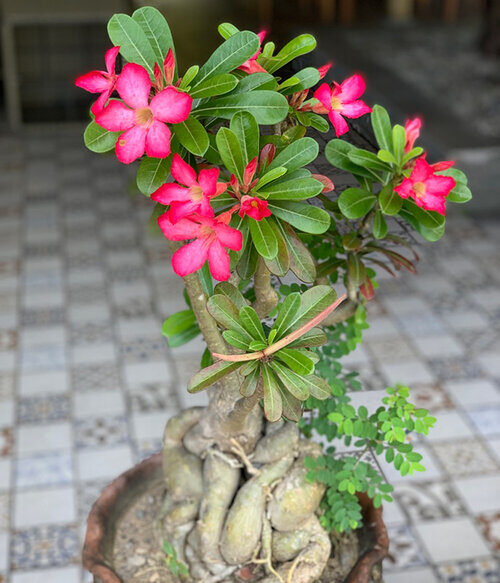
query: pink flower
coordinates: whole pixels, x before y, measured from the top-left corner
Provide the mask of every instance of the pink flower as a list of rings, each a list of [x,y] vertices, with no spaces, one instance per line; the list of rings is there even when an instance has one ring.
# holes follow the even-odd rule
[[[244,195],[241,200],[241,203],[238,215],[243,218],[246,215],[257,221],[259,221],[266,217],[272,215],[267,206],[267,201],[261,199],[257,197],[247,196],[249,195]]]
[[[165,205],[170,205],[169,219],[174,224],[191,214],[195,213],[208,217],[213,217],[214,213],[210,203],[210,199],[224,192],[227,187],[226,183],[218,182],[219,168],[203,169],[199,171],[198,179],[192,167],[185,162],[178,154],[174,154],[171,169],[171,173],[177,183],[166,183],[153,193],[152,199]]]
[[[170,219],[170,212],[168,211],[158,218],[158,224],[167,239],[175,241],[194,239],[176,251],[172,258],[172,265],[175,273],[182,277],[196,271],[201,268],[208,258],[210,272],[217,281],[226,281],[230,276],[230,259],[226,247],[238,252],[242,246],[242,233],[238,230],[227,226],[231,217],[231,213],[224,213],[215,218],[196,215],[182,219],[174,224]]]
[[[413,149],[415,141],[417,140],[420,134],[420,130],[422,126],[422,120],[418,117],[411,120],[407,120],[404,127],[406,135],[406,142],[404,150],[405,154],[409,152]]]
[[[403,199],[413,198],[415,202],[418,206],[431,211],[435,211],[444,216],[445,214],[445,199],[456,184],[455,180],[451,177],[436,175],[433,168],[422,158],[418,158],[413,169],[408,179],[405,177],[400,185],[394,189]]]
[[[337,137],[346,133],[349,129],[344,117],[351,118],[357,118],[373,110],[361,100],[359,98],[365,90],[365,83],[362,77],[358,74],[350,77],[340,84],[334,83],[332,89],[327,83],[323,83],[314,93],[314,98],[320,102],[312,108],[314,112],[323,114],[327,113],[330,120],[335,129]]]
[[[241,184],[240,183],[235,175],[231,175],[230,184],[235,194],[240,198],[241,192],[246,193],[250,191],[258,182],[258,178],[254,178],[257,168],[257,156],[249,162],[245,168],[243,176],[243,180]]]
[[[245,62],[238,67],[238,69],[242,70],[249,74],[260,72],[267,72],[262,66],[257,63],[257,58],[260,54],[262,50],[262,44],[267,33],[267,31],[263,30],[257,34],[260,40],[261,46],[256,53]]]
[[[149,96],[151,89],[151,83],[147,71],[139,65],[130,63],[125,65],[116,83],[116,89],[124,103],[113,99],[96,117],[96,122],[109,131],[124,131],[116,143],[116,155],[121,162],[128,164],[140,157],[146,152],[149,157],[164,158],[170,154],[170,142],[171,132],[165,123],[179,123],[185,121],[191,112],[192,98],[188,95],[170,86],[160,92],[149,101]]]
[[[163,64],[163,73],[158,63],[155,63],[154,71],[155,81],[156,81],[155,88],[157,91],[161,91],[165,85],[168,86],[173,84],[173,80],[175,72],[175,61],[172,49],[170,48],[168,51]]]
[[[114,90],[117,77],[115,73],[115,67],[116,59],[121,47],[117,46],[108,50],[105,55],[106,71],[92,71],[76,78],[75,85],[89,92],[101,94],[91,108],[91,112],[95,115],[99,113],[104,107],[110,96]]]
[[[319,69],[317,69],[320,75],[320,79],[323,79],[326,75],[333,64],[333,62],[329,62],[324,65],[317,68]]]

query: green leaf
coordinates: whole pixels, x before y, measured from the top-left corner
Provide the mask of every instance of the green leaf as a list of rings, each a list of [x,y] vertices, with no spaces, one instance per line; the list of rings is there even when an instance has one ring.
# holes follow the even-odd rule
[[[259,255],[257,251],[252,243],[247,244],[237,265],[237,272],[241,279],[246,280],[250,279],[255,272]]]
[[[314,259],[309,251],[289,225],[280,221],[275,221],[287,246],[290,262],[290,270],[302,281],[308,283],[314,282],[316,275],[316,267]]]
[[[196,318],[193,311],[191,309],[187,309],[178,312],[170,316],[164,321],[161,332],[163,336],[169,337],[184,331],[186,330],[196,323]]]
[[[403,204],[403,200],[401,196],[394,190],[394,186],[391,183],[382,188],[378,195],[379,201],[380,206],[383,213],[389,215],[396,215],[399,211]]]
[[[302,378],[308,389],[311,396],[319,400],[325,400],[331,397],[332,393],[331,389],[326,380],[316,375],[312,375]]]
[[[306,117],[307,116],[310,126],[318,131],[323,132],[321,133],[326,133],[330,130],[330,126],[327,120],[323,117],[315,113],[311,112],[305,112]]]
[[[286,95],[305,90],[310,88],[317,84],[320,80],[320,74],[317,68],[311,67],[307,67],[294,74],[292,78],[296,81],[280,91]]]
[[[307,204],[299,202],[289,201],[275,202],[273,201],[268,203],[268,209],[277,217],[285,221],[294,227],[302,231],[313,234],[320,234],[325,232],[328,228],[330,224],[330,215],[323,209]]]
[[[248,305],[242,293],[235,286],[230,283],[226,281],[227,282],[221,282],[216,285],[214,291],[215,294],[219,294],[226,295],[235,305],[238,310],[247,305]]]
[[[187,89],[190,85],[191,81],[195,78],[199,71],[199,67],[198,65],[194,65],[188,68],[188,69],[183,76],[181,82],[179,86],[179,89],[183,90],[187,90]]]
[[[372,193],[360,188],[348,188],[340,194],[338,201],[340,211],[347,219],[358,219],[365,216],[370,211],[377,199]]]
[[[406,133],[404,127],[398,124],[396,124],[392,129],[393,149],[394,155],[398,163],[401,164],[403,159],[405,143],[406,143]]]
[[[282,412],[282,400],[276,379],[269,366],[262,366],[262,376],[264,395],[264,409],[265,415],[268,421],[273,422],[277,421],[281,418]]]
[[[275,183],[259,191],[262,197],[271,200],[292,200],[299,201],[308,199],[318,195],[322,191],[323,187],[322,183],[312,178],[307,178],[288,180],[283,180]]]
[[[464,203],[469,201],[472,197],[472,193],[470,189],[463,183],[457,182],[455,187],[451,191],[446,199],[448,201],[456,203]]]
[[[161,12],[153,7],[145,6],[135,11],[132,16],[132,19],[137,22],[145,34],[151,46],[155,56],[155,60],[161,67],[170,47],[174,52],[174,45],[172,35],[168,24]]]
[[[256,53],[260,46],[260,42],[259,38],[256,34],[249,31],[241,31],[234,34],[219,46],[200,69],[198,74],[194,80],[193,89],[197,87],[205,81],[223,73],[229,73],[238,67]]]
[[[278,242],[275,233],[265,217],[259,221],[249,218],[249,224],[252,240],[258,253],[266,259],[271,260],[275,258],[278,252]]]
[[[271,329],[277,331],[276,337],[279,339],[284,336],[300,307],[301,301],[299,292],[293,292],[286,297],[282,304],[279,305],[278,310],[278,315]]]
[[[218,27],[218,31],[221,36],[225,39],[227,39],[237,33],[240,30],[238,28],[230,23],[221,23]]]
[[[292,342],[289,346],[291,348],[296,348],[311,347],[320,346],[326,344],[327,340],[326,335],[321,328],[315,327],[304,334],[298,339]]]
[[[310,163],[316,159],[319,151],[319,145],[315,139],[308,137],[303,137],[293,142],[283,149],[273,160],[267,170],[271,170],[278,167],[285,167],[289,173]]]
[[[225,127],[219,129],[216,138],[216,144],[223,162],[229,172],[235,175],[241,183],[242,181],[245,164],[239,140],[235,133],[231,130]]]
[[[168,337],[168,344],[170,348],[174,348],[179,347],[187,343],[194,338],[200,334],[199,325],[195,324],[184,330]]]
[[[383,215],[379,210],[376,210],[374,217],[373,228],[373,234],[375,238],[380,239],[384,238],[388,231],[388,227]]]
[[[237,332],[233,330],[224,330],[222,333],[224,339],[230,344],[241,350],[248,351],[249,347],[249,343],[246,338]]]
[[[246,376],[240,387],[240,391],[241,395],[245,397],[249,397],[253,395],[257,387],[261,374],[260,367],[257,366],[254,370],[247,375]]]
[[[230,123],[230,129],[237,137],[242,150],[244,164],[245,166],[252,160],[258,156],[259,152],[259,128],[255,117],[250,113],[246,111],[240,111],[233,116]]]
[[[217,294],[209,297],[207,304],[207,309],[214,319],[225,328],[233,330],[239,333],[250,343],[253,339],[241,324],[238,310],[232,301],[227,296]]]
[[[259,180],[257,185],[254,190],[258,190],[262,188],[266,185],[276,180],[287,173],[287,169],[283,167],[277,167],[270,171],[265,173]]]
[[[278,250],[275,258],[271,260],[267,259],[265,260],[266,266],[270,272],[280,277],[284,276],[288,273],[290,266],[290,258],[286,243],[276,222],[276,221],[268,219],[268,223],[273,231],[277,241],[278,246]]]
[[[125,14],[114,14],[108,22],[108,33],[112,43],[116,46],[120,46],[120,52],[126,61],[138,64],[145,68],[148,72],[152,80],[154,80],[154,65],[156,61],[155,53],[146,34],[139,24],[129,16]]]
[[[278,388],[281,397],[282,403],[282,415],[287,419],[293,422],[297,423],[300,419],[302,415],[302,402],[296,398],[279,383]]]
[[[295,372],[300,375],[309,375],[313,373],[314,369],[314,363],[298,349],[283,348],[276,353],[276,357],[284,363]]]
[[[434,211],[429,211],[419,207],[411,201],[407,200],[403,203],[403,207],[409,214],[415,218],[418,223],[427,228],[431,229],[435,229],[441,227],[445,221],[445,217]]]
[[[98,153],[103,153],[113,149],[121,132],[109,132],[94,121],[91,121],[84,131],[84,142],[87,148],[93,152]]]
[[[256,312],[252,307],[247,305],[243,307],[239,310],[240,321],[247,332],[251,335],[253,339],[262,341],[266,347],[267,345],[266,338],[262,324]]]
[[[388,172],[392,171],[391,166],[379,159],[377,155],[372,152],[366,150],[360,149],[355,149],[348,152],[348,156],[351,161],[358,165],[378,171]]]
[[[300,297],[300,306],[297,312],[290,322],[287,328],[284,332],[287,333],[292,332],[316,316],[335,301],[336,297],[335,291],[330,287],[326,285],[317,285],[306,290]]]
[[[235,362],[219,361],[208,367],[203,369],[194,375],[189,381],[187,389],[189,393],[195,393],[209,387],[232,372],[242,366],[243,362]]]
[[[353,285],[357,287],[365,281],[366,277],[366,271],[363,263],[358,255],[353,253],[348,253],[347,258],[347,273],[349,280]]]
[[[332,139],[326,146],[325,151],[325,155],[330,164],[338,168],[346,171],[358,176],[366,177],[372,179],[374,178],[378,180],[380,176],[372,171],[356,164],[350,160],[348,154],[357,148],[342,139]]]
[[[293,39],[283,47],[275,57],[267,58],[262,58],[262,63],[264,67],[271,74],[292,60],[313,50],[316,48],[316,40],[311,34],[303,34]]]
[[[288,103],[285,97],[280,94],[273,91],[263,90],[248,93],[236,94],[232,94],[210,100],[196,108],[193,112],[198,117],[215,117],[225,119],[231,119],[234,114],[242,110],[250,112],[255,118],[259,124],[266,125],[271,125],[281,122],[286,116],[288,112]]]
[[[140,162],[137,174],[137,187],[144,195],[149,196],[165,183],[169,174],[171,165],[171,158],[154,158],[144,157]]]
[[[309,392],[306,387],[301,375],[286,367],[276,360],[270,362],[270,367],[274,370],[284,387],[288,391],[296,398],[301,401],[306,400],[309,396]]]
[[[179,141],[188,151],[197,156],[203,156],[209,147],[209,136],[203,125],[194,117],[191,116],[183,122],[172,125],[172,130]]]
[[[207,98],[227,93],[233,90],[238,83],[238,79],[235,76],[228,73],[222,73],[224,74],[217,75],[208,79],[202,83],[196,85],[196,88],[191,90],[190,94],[193,99]]]
[[[376,139],[381,149],[392,151],[392,128],[389,116],[386,110],[381,105],[374,105],[371,115],[371,121]]]
[[[246,93],[257,90],[269,90],[274,91],[277,86],[277,82],[273,76],[264,72],[258,72],[247,76],[240,80],[236,88],[232,91],[231,95]]]

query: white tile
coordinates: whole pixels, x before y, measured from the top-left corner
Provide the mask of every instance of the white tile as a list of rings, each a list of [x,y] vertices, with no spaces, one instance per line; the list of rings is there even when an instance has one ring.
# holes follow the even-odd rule
[[[401,316],[412,313],[424,313],[429,312],[430,308],[429,304],[415,295],[411,295],[404,297],[386,297],[382,299],[384,305],[388,311],[396,315]]]
[[[152,317],[119,319],[116,322],[119,335],[122,340],[133,340],[139,337],[161,337],[161,322],[158,318],[151,316]]]
[[[73,346],[71,350],[71,358],[73,365],[88,364],[98,363],[115,359],[115,348],[113,344],[109,343],[103,343],[101,344],[81,345]]]
[[[37,425],[29,425],[23,424],[18,427],[17,442],[17,452],[21,455],[29,455],[41,452],[60,450],[69,451],[72,446],[72,428],[70,422],[58,422],[49,424]]]
[[[64,302],[64,294],[63,290],[53,290],[49,292],[41,292],[40,290],[27,288],[22,297],[21,302],[24,309],[36,309],[57,308],[63,306]]]
[[[4,371],[7,372],[12,371],[15,367],[16,355],[16,351],[4,351],[0,353],[0,371]]]
[[[380,362],[379,367],[381,371],[385,376],[389,385],[400,383],[404,385],[421,384],[428,384],[434,382],[434,377],[431,371],[423,362],[416,360],[408,361],[397,363]]]
[[[165,411],[163,411],[144,413],[137,413],[132,415],[132,423],[136,439],[140,440],[161,439],[168,419],[176,412]]]
[[[384,579],[385,583],[438,583],[438,579],[430,567],[421,567],[419,568],[409,568],[399,572],[384,572]]]
[[[0,401],[0,426],[11,426],[14,422],[14,403],[11,399],[7,400]]]
[[[6,490],[10,489],[11,485],[11,459],[0,459],[0,490]]]
[[[77,519],[76,514],[76,507],[75,492],[72,486],[48,489],[39,489],[28,491],[19,491],[15,493],[14,514],[14,528],[22,528],[44,524],[61,523],[68,523],[73,522]]]
[[[128,446],[121,446],[112,448],[102,449],[98,451],[81,451],[77,453],[77,464],[79,479],[88,481],[99,479],[113,479],[128,469],[133,465],[133,461],[131,451]]]
[[[469,426],[458,412],[454,411],[441,411],[436,416],[437,420],[435,424],[430,430],[427,439],[432,442],[433,441],[452,439],[460,439],[474,436],[473,432]]]
[[[393,525],[406,523],[407,521],[406,517],[397,501],[393,499],[393,502],[384,502],[383,507],[383,517],[385,525]]]
[[[455,487],[471,512],[475,514],[483,512],[494,511],[500,509],[500,474],[494,475],[483,475],[475,477],[460,479],[455,481]]]
[[[98,390],[96,391],[88,391],[75,393],[74,398],[74,415],[78,418],[85,418],[89,416],[121,414],[125,412],[125,402],[123,394],[120,390]]]
[[[484,353],[477,357],[477,359],[481,365],[484,370],[493,376],[500,377],[500,358],[497,353],[493,352],[494,353]]]
[[[465,408],[472,406],[494,404],[500,403],[500,392],[494,383],[487,379],[473,379],[462,381],[450,381],[444,384],[443,387],[454,401]]]
[[[487,444],[488,446],[494,454],[497,460],[500,462],[500,438],[496,438],[492,439],[488,439]]]
[[[458,341],[452,335],[433,335],[429,336],[419,336],[414,338],[413,341],[422,355],[427,358],[435,358],[437,354],[441,358],[459,356],[464,354],[464,349]]]
[[[42,371],[35,373],[24,373],[19,376],[19,387],[20,395],[24,397],[44,395],[46,394],[63,393],[68,390],[68,377],[66,371],[60,370]]]
[[[66,334],[65,327],[61,325],[45,327],[25,327],[21,328],[20,341],[23,348],[38,346],[54,345],[56,344],[61,345],[65,343],[66,339]]]
[[[34,571],[15,572],[11,574],[10,583],[80,583],[80,569],[76,566],[67,567],[46,569],[38,569]]]
[[[7,571],[9,566],[9,533],[0,533],[0,571]]]
[[[164,382],[171,379],[171,375],[167,363],[162,361],[157,361],[153,362],[127,363],[124,366],[125,378],[128,385],[132,386],[140,384],[144,384],[150,382]]]
[[[457,312],[447,313],[442,315],[443,318],[450,327],[457,331],[464,331],[485,330],[489,323],[487,317],[478,311],[474,310],[466,310]]]
[[[418,533],[429,555],[434,562],[454,561],[470,559],[489,555],[489,550],[485,542],[476,529],[471,519],[467,518],[461,518],[442,521],[434,521],[425,523],[415,524],[414,527]]]

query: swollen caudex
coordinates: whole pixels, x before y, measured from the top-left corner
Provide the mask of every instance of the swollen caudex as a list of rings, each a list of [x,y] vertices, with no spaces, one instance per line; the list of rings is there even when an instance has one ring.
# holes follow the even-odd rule
[[[184,412],[168,422],[164,437],[164,472],[167,491],[164,505],[163,536],[173,544],[178,554],[189,567],[191,580],[209,583],[232,583],[240,580],[239,575],[245,574],[257,583],[312,583],[318,580],[327,565],[331,550],[330,538],[315,516],[325,489],[321,484],[307,482],[303,457],[320,455],[320,447],[300,439],[296,424],[280,422],[267,424],[251,453],[235,446],[231,451],[224,451],[208,439],[206,448],[195,455],[184,446],[184,438],[190,436],[206,415],[206,410],[195,408]]]

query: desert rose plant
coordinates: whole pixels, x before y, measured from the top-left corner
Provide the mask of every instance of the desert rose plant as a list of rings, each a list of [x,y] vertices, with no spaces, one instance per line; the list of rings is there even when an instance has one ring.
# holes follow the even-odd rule
[[[465,175],[449,162],[430,163],[423,149],[415,144],[420,132],[420,119],[393,126],[384,108],[364,102],[365,80],[357,74],[333,85],[322,81],[330,66],[302,68],[290,76],[282,74],[283,66],[316,48],[315,38],[305,33],[277,50],[273,42],[264,42],[265,33],[244,32],[227,23],[218,27],[223,41],[203,66],[193,65],[184,72],[178,70],[171,32],[162,14],[146,6],[130,16],[117,13],[107,25],[113,46],[105,55],[106,71],[93,71],[77,79],[76,85],[99,96],[90,109],[92,120],[83,134],[86,146],[97,154],[114,150],[120,163],[137,163],[137,188],[154,202],[153,220],[171,247],[173,271],[185,281],[186,309],[167,318],[162,330],[173,348],[201,334],[206,346],[198,372],[186,388],[191,392],[209,389],[209,406],[188,409],[167,421],[162,449],[166,494],[160,519],[162,537],[172,573],[196,581],[212,582],[240,580],[305,583],[333,580],[332,569],[340,573],[339,536],[361,525],[360,493],[367,495],[375,507],[390,501],[392,488],[364,455],[382,456],[404,475],[425,470],[407,435],[411,432],[426,434],[435,421],[426,410],[412,405],[406,386],[390,387],[376,411],[350,405],[349,390],[362,388],[356,374],[343,372],[340,359],[357,347],[367,326],[365,304],[375,296],[377,270],[415,272],[416,254],[409,241],[391,231],[395,216],[425,239],[436,242],[444,233],[447,204],[467,202],[471,196]],[[337,193],[329,177],[313,173],[307,168],[319,155],[317,132],[328,132],[332,125],[337,137],[328,142],[324,154],[331,165],[352,175],[358,185]],[[350,145],[348,120],[369,114],[378,148],[369,151]],[[334,448],[343,441],[353,453],[337,455]]]

